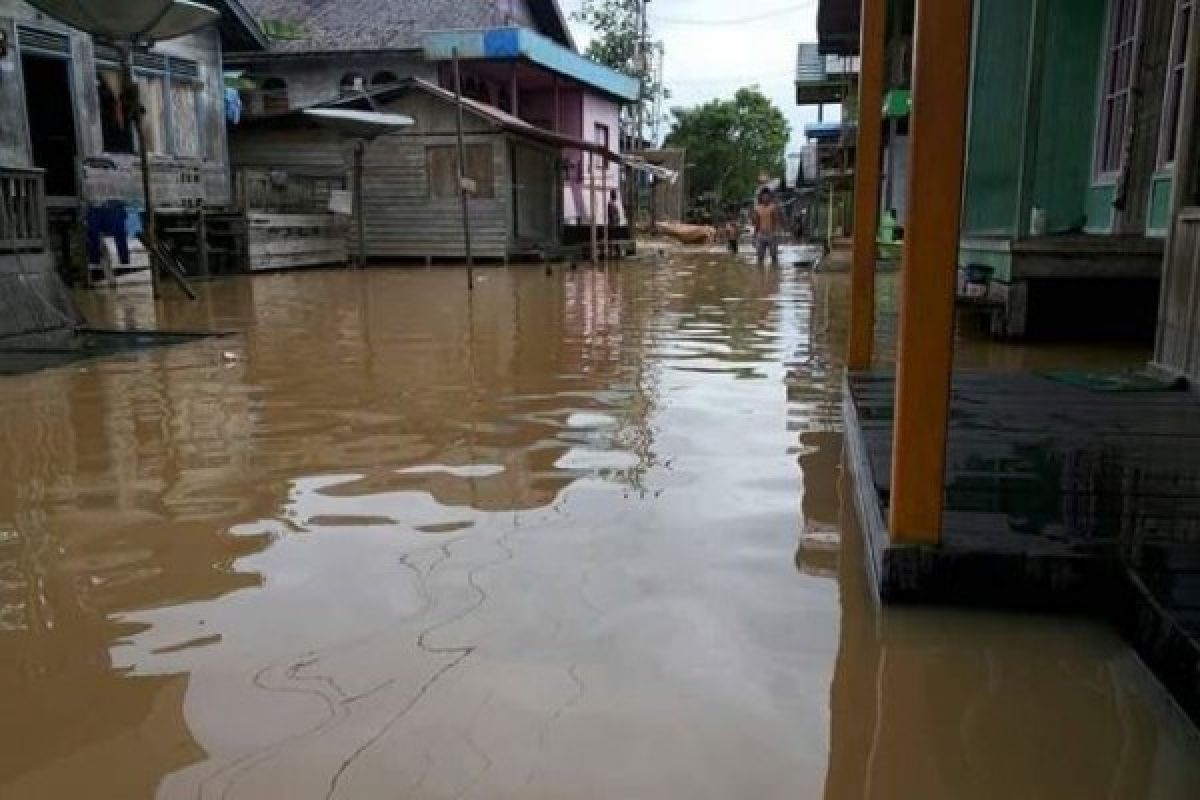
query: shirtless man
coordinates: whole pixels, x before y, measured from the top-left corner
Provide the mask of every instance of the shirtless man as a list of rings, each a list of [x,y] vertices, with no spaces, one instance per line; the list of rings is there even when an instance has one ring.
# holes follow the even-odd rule
[[[778,267],[780,259],[778,237],[782,228],[782,213],[769,189],[764,188],[759,193],[752,216],[753,222],[758,266],[764,266],[767,253],[770,253],[773,267]]]

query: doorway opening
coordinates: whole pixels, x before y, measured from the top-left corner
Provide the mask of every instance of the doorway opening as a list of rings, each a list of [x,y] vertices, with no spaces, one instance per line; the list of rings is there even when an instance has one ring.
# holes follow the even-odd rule
[[[67,60],[28,53],[22,53],[22,65],[32,154],[35,165],[45,170],[45,190],[48,197],[75,197],[78,193],[76,163],[78,152],[69,64]]]

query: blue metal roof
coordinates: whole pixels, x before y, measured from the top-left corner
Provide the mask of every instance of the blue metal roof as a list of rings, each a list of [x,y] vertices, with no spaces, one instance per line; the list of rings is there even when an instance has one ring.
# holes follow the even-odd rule
[[[828,122],[826,123],[813,123],[805,125],[805,134],[806,138],[819,141],[835,141],[840,139],[843,130],[843,126],[841,122]]]
[[[510,60],[523,59],[626,102],[636,102],[640,88],[637,80],[589,59],[531,30],[512,27],[485,30],[459,30],[426,32],[422,37],[425,57],[433,62],[451,60],[456,49],[461,60]]]

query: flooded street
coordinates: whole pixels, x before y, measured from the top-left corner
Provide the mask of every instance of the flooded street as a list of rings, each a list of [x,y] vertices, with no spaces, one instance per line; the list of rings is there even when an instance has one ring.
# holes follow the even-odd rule
[[[169,329],[234,331],[232,335],[0,380],[0,758],[0,797],[7,798],[842,798],[1195,798],[1200,790],[1200,738],[1115,633],[1085,621],[920,609],[878,611],[871,597],[842,461],[841,382],[848,278],[791,268],[766,272],[713,254],[675,254],[606,271],[483,268],[471,300],[459,269],[331,271],[230,278],[203,285],[197,304],[169,297],[160,320]],[[1145,353],[1032,350],[965,342],[962,364],[1010,369],[1058,364],[1135,365]],[[152,324],[153,308],[135,295],[80,297],[93,325]]]

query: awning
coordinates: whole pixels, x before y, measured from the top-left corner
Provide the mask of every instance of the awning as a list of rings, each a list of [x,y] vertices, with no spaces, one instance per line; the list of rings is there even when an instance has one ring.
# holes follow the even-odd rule
[[[303,110],[303,114],[317,122],[320,126],[333,130],[346,137],[371,140],[380,136],[398,132],[415,124],[413,119],[405,115],[353,110],[320,108]]]
[[[619,157],[619,163],[636,171],[651,175],[657,179],[664,180],[673,185],[678,179],[679,175],[678,171],[663,166],[650,163],[640,156],[628,155]]]

